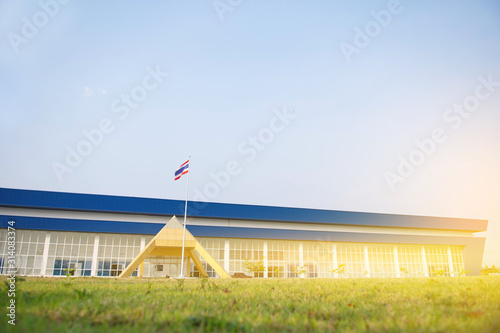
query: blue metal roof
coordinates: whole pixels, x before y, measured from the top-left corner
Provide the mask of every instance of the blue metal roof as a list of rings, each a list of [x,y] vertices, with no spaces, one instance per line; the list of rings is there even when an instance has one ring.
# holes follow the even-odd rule
[[[188,205],[188,216],[195,217],[287,222],[316,223],[347,225],[416,228],[457,230],[478,231],[484,231],[487,227],[487,220],[431,217],[354,212],[329,210],[283,207],[251,205],[200,202],[190,201]],[[86,194],[0,188],[0,206],[34,208],[122,213],[156,215],[175,215],[182,216],[184,212],[184,201],[177,200]]]
[[[422,244],[447,245],[460,245],[467,246],[473,244],[484,245],[485,239],[473,237],[427,236],[415,235],[403,235],[337,232],[333,232],[302,230],[267,229],[257,228],[223,227],[188,225],[187,229],[196,237],[263,239],[284,240],[319,241],[375,243]],[[15,221],[15,229],[20,230],[34,230],[80,232],[87,232],[142,235],[156,235],[165,224],[152,223],[70,219],[0,215],[0,228],[7,228],[9,221]]]

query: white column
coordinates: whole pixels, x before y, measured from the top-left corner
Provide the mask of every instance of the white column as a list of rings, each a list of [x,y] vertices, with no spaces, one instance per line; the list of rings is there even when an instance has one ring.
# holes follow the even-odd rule
[[[425,246],[422,246],[421,251],[422,258],[422,262],[424,267],[424,275],[425,277],[429,277],[429,274],[427,264],[426,255]]]
[[[140,266],[139,264],[138,271],[138,276],[143,277],[144,275],[144,260]],[[141,236],[141,238],[140,251],[141,251],[145,248],[146,244],[146,238],[145,236]],[[142,276],[140,276],[141,274],[141,267],[142,269]]]
[[[369,257],[368,252],[368,248],[366,244],[364,247],[365,269],[366,273],[367,271],[366,277],[370,277]]]
[[[97,276],[98,260],[99,239],[99,235],[97,234],[95,235],[94,244],[93,253],[91,269],[91,276]]]
[[[339,268],[338,267],[337,253],[337,249],[336,244],[333,244],[332,252],[333,254],[333,262],[334,266],[331,270]],[[339,275],[338,273],[334,273],[334,277],[337,278],[339,277]]]
[[[225,240],[224,253],[224,268],[228,274],[230,274],[229,271],[230,266],[229,262],[230,256],[230,244],[229,240]]]
[[[455,276],[453,266],[453,261],[451,252],[451,248],[448,246],[447,250],[448,256],[448,260],[450,276],[453,277]]]
[[[41,267],[41,271],[40,275],[43,276],[47,275],[46,274],[46,268],[48,260],[48,256],[50,244],[51,234],[52,233],[48,232],[46,234],[45,240],[43,253]]]
[[[268,254],[267,241],[264,241],[263,250],[263,261],[265,269],[264,274],[264,278],[268,278]]]
[[[398,255],[398,249],[396,244],[394,247],[394,257],[396,273],[396,277],[401,277],[400,270],[399,260]]]
[[[303,244],[301,241],[299,244],[299,265],[300,267],[304,267],[303,250]],[[304,274],[301,274],[300,277],[303,278],[304,278]]]

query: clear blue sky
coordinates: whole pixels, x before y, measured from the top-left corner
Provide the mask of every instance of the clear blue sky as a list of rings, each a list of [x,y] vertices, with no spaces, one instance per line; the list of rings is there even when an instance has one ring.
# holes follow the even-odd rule
[[[484,264],[500,264],[500,82],[500,4],[496,1],[367,1],[354,3],[342,1],[231,1],[177,1],[106,1],[76,1],[55,5],[55,0],[43,0],[45,11],[37,1],[5,1],[0,4],[0,187],[180,199],[184,199],[186,177],[174,183],[173,171],[191,155],[190,189],[192,200],[198,190],[210,201],[485,219],[490,220]],[[67,164],[68,151],[88,148],[84,132],[100,127],[110,132],[95,136],[92,151],[72,166]],[[227,184],[217,185],[209,175],[225,169],[230,161],[237,163]],[[427,142],[435,129],[441,129],[441,140],[424,156],[414,141]],[[400,156],[419,164],[405,175]],[[131,107],[121,99],[134,92],[141,100]],[[472,111],[454,111],[453,106],[468,103]],[[155,81],[150,71],[169,72]],[[346,44],[357,51],[346,56]],[[285,122],[275,115],[289,112]],[[392,188],[386,177],[394,180]],[[151,90],[145,90],[143,80]]]

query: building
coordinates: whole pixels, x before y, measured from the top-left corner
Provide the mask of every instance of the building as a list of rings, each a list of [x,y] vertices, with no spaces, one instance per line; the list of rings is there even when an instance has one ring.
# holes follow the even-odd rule
[[[487,221],[466,219],[396,215],[310,209],[215,203],[189,202],[187,228],[213,258],[231,275],[245,273],[243,266],[245,260],[254,261],[262,260],[266,271],[255,274],[261,277],[373,277],[413,277],[441,275],[455,277],[469,270],[471,275],[479,275],[484,248],[485,238],[474,237],[473,233],[487,230]],[[14,227],[18,274],[30,276],[60,276],[69,271],[76,276],[116,277],[128,265],[169,220],[174,215],[183,216],[185,201],[101,195],[66,193],[0,188],[0,273],[7,274],[6,261],[9,253],[7,229],[9,220]],[[180,257],[165,257],[144,262],[144,276],[160,277],[180,275]],[[206,272],[211,276],[218,276],[204,261]],[[191,271],[195,277],[200,272],[190,263]]]

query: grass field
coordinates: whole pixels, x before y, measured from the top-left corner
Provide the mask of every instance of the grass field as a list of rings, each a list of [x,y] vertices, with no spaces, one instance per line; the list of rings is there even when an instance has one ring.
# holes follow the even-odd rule
[[[391,279],[242,279],[224,280],[190,279],[186,280],[162,279],[128,279],[124,280],[89,278],[18,278],[16,286],[16,326],[9,325],[6,307],[9,303],[6,278],[1,278],[2,289],[0,303],[4,310],[0,331],[7,332],[210,332],[369,332],[500,332],[500,275],[483,277]]]

